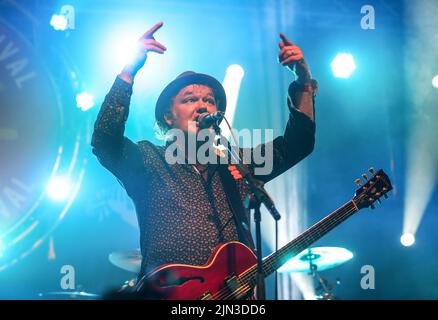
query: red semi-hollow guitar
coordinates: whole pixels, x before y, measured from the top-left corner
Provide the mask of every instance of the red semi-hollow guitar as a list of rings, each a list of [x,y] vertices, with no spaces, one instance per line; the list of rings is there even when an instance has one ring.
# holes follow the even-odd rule
[[[140,280],[136,289],[139,293],[145,292],[152,293],[161,299],[172,300],[214,300],[245,299],[252,295],[257,281],[257,258],[249,248],[240,242],[227,242],[216,247],[208,261],[204,266],[197,266],[178,264],[168,264],[155,269]],[[276,252],[263,259],[263,276],[267,277],[294,256],[301,252],[342,222],[361,209],[368,207],[374,208],[374,202],[379,201],[382,196],[387,197],[387,193],[393,188],[388,177],[381,169],[376,173],[370,168],[373,177],[368,180],[365,175],[366,183],[357,190],[353,199],[349,201],[301,234],[296,238]]]

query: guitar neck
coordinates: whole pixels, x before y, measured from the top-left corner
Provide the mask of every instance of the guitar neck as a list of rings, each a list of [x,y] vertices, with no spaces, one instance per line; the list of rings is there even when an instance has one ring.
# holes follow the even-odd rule
[[[352,215],[359,210],[354,201],[351,200],[305,231],[292,241],[280,249],[278,251],[263,259],[263,271],[265,278],[272,273],[294,256],[298,254],[318,240],[338,225],[347,219]],[[256,282],[256,278],[257,264],[246,271],[241,277],[241,281],[253,284],[253,286]]]

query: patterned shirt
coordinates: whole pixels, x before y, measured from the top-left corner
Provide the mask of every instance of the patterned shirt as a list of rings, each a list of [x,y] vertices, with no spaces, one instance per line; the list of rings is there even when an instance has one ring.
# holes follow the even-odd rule
[[[236,223],[217,169],[217,165],[208,165],[209,177],[206,181],[192,164],[167,164],[165,157],[166,146],[157,146],[148,141],[133,142],[124,136],[125,124],[128,117],[132,86],[117,77],[110,91],[105,98],[95,124],[92,141],[93,151],[103,166],[113,173],[122,184],[135,205],[140,231],[140,243],[142,258],[142,275],[161,265],[169,263],[179,263],[195,265],[204,265],[215,247],[221,243],[240,240],[236,228]],[[314,122],[306,115],[293,107],[288,99],[291,114],[284,134],[270,142],[273,146],[273,171],[268,175],[255,177],[261,180],[267,182],[285,171],[307,156],[313,150],[315,127]],[[244,181],[240,180],[236,183],[242,202],[249,190]],[[289,89],[289,95],[295,95],[296,87],[293,82]],[[266,145],[262,144],[256,147],[264,149]]]

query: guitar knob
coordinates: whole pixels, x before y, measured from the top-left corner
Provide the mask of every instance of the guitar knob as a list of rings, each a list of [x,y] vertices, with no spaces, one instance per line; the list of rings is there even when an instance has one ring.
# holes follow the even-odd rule
[[[361,181],[359,178],[354,181],[355,182],[357,186],[361,187]]]
[[[368,178],[367,174],[362,174],[362,176],[366,182],[368,179]]]
[[[375,173],[375,171],[373,167],[371,167],[370,166],[369,171],[373,176]]]

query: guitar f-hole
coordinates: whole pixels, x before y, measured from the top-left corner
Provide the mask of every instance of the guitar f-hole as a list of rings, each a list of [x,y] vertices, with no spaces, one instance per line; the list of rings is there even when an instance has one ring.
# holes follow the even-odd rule
[[[202,277],[196,276],[198,277],[184,277],[170,280],[170,281],[161,282],[160,279],[156,279],[156,285],[160,287],[165,287],[178,286],[182,285],[188,281],[197,280],[201,283],[204,283],[205,281],[206,280]]]

